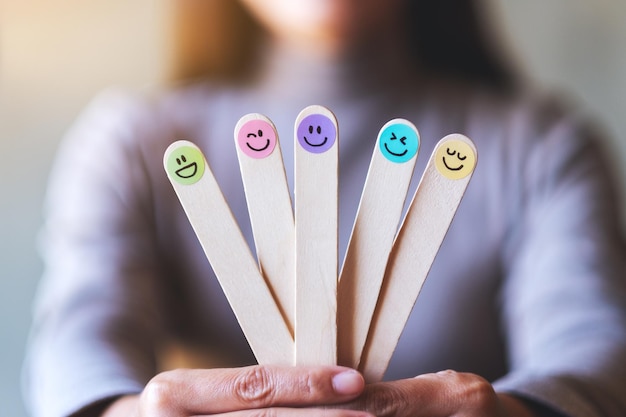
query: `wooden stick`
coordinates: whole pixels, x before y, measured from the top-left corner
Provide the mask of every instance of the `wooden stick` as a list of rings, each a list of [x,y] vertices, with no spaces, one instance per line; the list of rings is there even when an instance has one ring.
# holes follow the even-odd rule
[[[357,368],[359,363],[383,279],[388,258],[399,223],[418,154],[419,144],[419,135],[414,125],[405,119],[395,119],[386,123],[380,130],[370,165],[339,280],[338,291],[338,364]]]
[[[177,141],[168,147],[164,156],[164,167],[192,226],[250,345],[259,363],[292,365],[294,348],[290,332],[261,274],[220,189],[200,149],[189,141]]]
[[[295,184],[296,272],[296,320],[295,335],[296,365],[336,365],[336,322],[338,250],[337,236],[338,220],[338,128],[335,116],[327,109],[321,106],[308,106],[298,116],[295,123]]]
[[[368,382],[376,382],[382,379],[410,313],[473,173],[477,159],[476,149],[470,139],[458,134],[445,136],[437,145],[430,159],[394,244],[387,268],[378,304],[376,308],[362,358],[359,367]]]
[[[239,120],[234,131],[237,152],[253,233],[259,267],[293,335],[293,327],[295,323],[295,295],[294,244],[295,236],[293,211],[277,132],[272,122],[266,117],[260,114],[247,114]]]

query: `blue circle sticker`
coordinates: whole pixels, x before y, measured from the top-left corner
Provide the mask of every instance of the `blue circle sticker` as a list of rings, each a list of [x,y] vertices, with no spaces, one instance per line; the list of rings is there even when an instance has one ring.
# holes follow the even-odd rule
[[[417,132],[410,126],[401,122],[391,124],[382,130],[379,136],[379,148],[382,154],[390,161],[396,163],[404,163],[412,159],[417,153],[419,146],[419,138]]]

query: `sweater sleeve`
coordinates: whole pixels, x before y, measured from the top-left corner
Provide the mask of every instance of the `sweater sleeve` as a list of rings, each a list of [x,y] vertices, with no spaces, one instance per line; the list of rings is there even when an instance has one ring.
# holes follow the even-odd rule
[[[45,222],[40,241],[44,265],[44,273],[35,304],[34,319],[24,370],[23,381],[26,400],[32,415],[38,417],[57,417],[68,416],[97,401],[121,395],[140,392],[147,381],[155,372],[154,352],[160,329],[159,310],[157,301],[155,252],[149,213],[142,204],[149,196],[145,168],[136,154],[134,138],[141,135],[135,126],[141,118],[141,112],[134,98],[117,92],[108,92],[98,97],[79,119],[64,141],[51,176],[45,210]]]
[[[528,126],[512,140],[529,141],[527,145],[510,147],[512,152],[521,152],[525,155],[518,166],[508,167],[508,186],[516,192],[510,203],[510,217],[503,257],[506,278],[501,289],[501,306],[503,313],[503,326],[507,340],[511,373],[494,383],[497,390],[508,392],[549,407],[564,415],[574,417],[616,417],[626,415],[626,309],[625,250],[615,192],[607,162],[601,153],[596,132],[573,116],[557,118],[556,122],[532,123],[523,119],[520,124]],[[537,126],[535,131],[530,131],[529,126]]]

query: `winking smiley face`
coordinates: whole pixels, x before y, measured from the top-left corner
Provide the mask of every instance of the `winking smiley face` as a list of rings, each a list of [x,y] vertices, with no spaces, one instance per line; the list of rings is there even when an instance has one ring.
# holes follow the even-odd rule
[[[382,127],[378,140],[379,144],[379,149],[385,158],[394,163],[401,163],[408,162],[416,156],[419,146],[419,135],[414,125],[405,119],[393,119]]]
[[[274,126],[268,119],[261,115],[255,114],[242,117],[237,125],[235,133],[238,145],[243,153],[248,156],[255,159],[260,159],[265,158],[272,154],[277,144],[277,134]]]

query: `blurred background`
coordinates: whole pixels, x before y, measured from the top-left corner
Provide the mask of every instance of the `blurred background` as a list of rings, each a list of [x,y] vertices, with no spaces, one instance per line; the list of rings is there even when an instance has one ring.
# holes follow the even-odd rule
[[[25,417],[19,385],[20,369],[30,321],[30,308],[42,267],[36,251],[36,235],[41,223],[41,210],[47,178],[59,140],[80,111],[97,92],[110,86],[147,90],[159,87],[167,76],[171,51],[169,38],[173,0],[4,0],[0,17],[0,269],[0,417]],[[587,107],[588,111],[602,122],[611,138],[609,146],[621,183],[622,199],[626,204],[626,110],[626,1],[619,0],[485,0],[488,14],[496,21],[498,32],[496,41],[504,45],[510,58],[538,85],[565,91]]]

